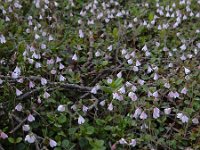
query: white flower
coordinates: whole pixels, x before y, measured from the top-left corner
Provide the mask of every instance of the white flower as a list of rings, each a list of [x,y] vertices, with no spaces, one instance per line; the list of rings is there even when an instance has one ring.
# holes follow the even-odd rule
[[[182,113],[177,113],[177,118],[181,119],[183,115]]]
[[[46,85],[47,84],[47,80],[45,78],[41,78],[41,83],[42,85]]]
[[[16,95],[19,96],[22,94],[22,93],[23,92],[18,89],[16,89]]]
[[[141,108],[137,108],[135,111],[134,115],[133,116],[134,118],[138,118],[142,112],[142,109]]]
[[[16,79],[17,78],[21,75],[21,71],[19,67],[16,67],[12,73],[12,78]]]
[[[169,89],[170,88],[170,84],[169,83],[165,83],[164,86],[165,87]]]
[[[5,133],[1,131],[0,134],[0,140],[2,138],[3,139],[7,139],[8,137],[9,136]]]
[[[122,78],[122,72],[120,71],[117,75],[118,78]]]
[[[18,112],[22,111],[22,107],[23,108],[21,103],[17,104],[19,105],[16,105],[15,110],[20,111]]]
[[[111,111],[113,110],[113,106],[111,102],[108,106],[108,110]]]
[[[80,115],[79,114],[78,123],[79,124],[83,124],[85,121],[85,119]]]
[[[101,56],[101,54],[98,50],[95,54],[96,58],[97,57]]]
[[[135,139],[131,139],[131,142],[129,144],[130,146],[135,147],[136,145],[136,140]]]
[[[193,124],[199,124],[199,122],[198,118],[193,118],[192,121]]]
[[[33,135],[35,134],[28,134],[30,135],[26,135],[25,140],[26,141],[29,143],[34,143],[36,139],[37,138]]]
[[[127,142],[124,138],[123,139],[122,137],[119,141],[119,143],[123,145],[128,143]]]
[[[65,110],[65,106],[63,105],[59,105],[57,109],[59,112],[64,112]]]
[[[82,30],[80,28],[79,32],[79,36],[80,38],[84,38],[84,34]]]
[[[140,115],[140,119],[144,120],[147,119],[147,114],[143,111]]]
[[[153,109],[153,118],[155,118],[156,119],[160,117],[160,111],[157,107]]]
[[[168,115],[171,113],[171,108],[165,108],[164,111],[165,114]]]
[[[136,94],[132,92],[129,92],[128,97],[130,97],[132,101],[136,101],[138,98]]]
[[[188,68],[184,67],[184,70],[186,75],[190,73],[191,72]]]
[[[31,114],[30,113],[27,119],[30,123],[31,122],[35,121],[35,117]]]
[[[41,37],[37,34],[35,34],[35,38],[36,40],[40,38]]]
[[[49,141],[50,148],[51,146],[52,148],[57,146],[57,142],[51,139]]]
[[[187,88],[184,87],[181,91],[182,94],[187,94],[187,90],[188,92]]]
[[[143,51],[147,51],[148,49],[146,43],[142,49]]]
[[[5,39],[4,35],[1,34],[0,37],[0,42],[1,44],[6,43],[6,39]]]
[[[78,59],[77,55],[75,53],[72,58],[72,60],[77,61]]]
[[[112,51],[113,48],[111,44],[107,49],[110,51]]]
[[[30,126],[28,125],[23,125],[22,127],[23,131],[29,131],[30,130]]]
[[[47,99],[51,96],[50,95],[48,92],[45,92],[43,95],[44,98]]]

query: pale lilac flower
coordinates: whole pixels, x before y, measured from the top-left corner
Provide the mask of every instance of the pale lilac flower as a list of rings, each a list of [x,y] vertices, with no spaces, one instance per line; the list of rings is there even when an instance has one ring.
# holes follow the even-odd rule
[[[30,113],[27,119],[30,123],[31,122],[35,121],[35,117],[31,114]]]
[[[22,111],[22,107],[23,108],[21,103],[17,104],[19,105],[16,105],[15,110],[20,111],[18,112]]]
[[[28,134],[30,135],[26,135],[25,140],[26,141],[29,143],[34,143],[36,140],[36,136],[35,138],[34,134]]]
[[[51,96],[50,95],[48,92],[45,92],[43,95],[44,98],[47,99]]]
[[[35,86],[34,82],[30,81],[29,84],[29,88],[34,88]]]
[[[45,78],[41,78],[41,83],[42,85],[46,85],[47,84],[47,80]]]
[[[59,112],[64,112],[65,110],[65,106],[63,105],[59,105],[57,109]]]
[[[116,93],[111,94],[113,95],[113,99],[116,99],[121,101],[122,99],[123,101],[123,96],[115,92]]]
[[[140,119],[144,120],[147,119],[147,114],[143,111],[140,115]]]
[[[16,67],[12,73],[12,78],[16,79],[17,78],[21,75],[21,71],[19,67]]]
[[[17,80],[18,83],[23,83],[24,81],[24,79],[22,78],[18,79]]]
[[[171,113],[171,108],[165,108],[164,111],[165,114],[168,115]]]
[[[108,106],[108,110],[111,111],[113,110],[113,104],[111,102]]]
[[[79,32],[79,36],[80,38],[84,38],[84,34],[82,30],[80,28]]]
[[[64,69],[65,66],[61,63],[59,64],[59,68],[60,70]]]
[[[139,78],[138,82],[140,85],[144,85],[145,81],[140,79]]]
[[[83,124],[85,121],[85,119],[80,115],[79,114],[78,123],[79,124]]]
[[[52,148],[57,146],[57,142],[51,139],[49,141],[50,148],[51,146]]]
[[[136,65],[137,67],[141,65],[140,61],[136,60]]]
[[[110,78],[108,78],[107,81],[108,84],[111,84],[113,80]]]
[[[87,112],[89,108],[86,106],[84,104],[82,108],[83,112]]]
[[[2,138],[3,139],[7,139],[8,137],[9,136],[5,133],[1,131],[0,134],[0,140]]]
[[[179,48],[182,50],[186,50],[186,48],[187,48],[185,44],[184,44]]]
[[[64,76],[60,75],[59,77],[59,81],[61,81],[61,82],[66,80],[66,78]]]
[[[158,91],[155,91],[152,95],[156,98],[160,97],[159,96],[159,95]]]
[[[29,131],[30,130],[30,126],[26,124],[27,125],[23,125],[22,127],[23,131]]]
[[[23,92],[18,89],[16,89],[16,95],[19,96],[22,94],[22,93]]]
[[[130,146],[135,147],[136,145],[136,140],[135,139],[131,139],[130,143],[129,144]]]
[[[100,87],[101,86],[97,85],[95,86],[91,89],[91,93],[96,94],[97,92],[100,88]]]
[[[154,75],[154,79],[153,77],[154,80],[158,80],[159,76],[156,72]]]
[[[184,87],[181,91],[182,94],[187,94],[187,90],[188,92],[187,88]]]
[[[128,97],[131,98],[132,101],[136,101],[138,98],[136,94],[132,92],[129,92]]]
[[[189,118],[185,115],[184,115],[180,118],[183,123],[187,123],[189,120]]]
[[[135,111],[134,115],[133,116],[134,118],[138,118],[142,112],[142,109],[141,108],[137,108]]]
[[[122,86],[119,90],[119,91],[121,94],[125,94],[126,91],[124,86]]]
[[[153,109],[153,118],[156,119],[160,117],[160,111],[157,107]]]
[[[104,100],[100,102],[100,105],[103,106],[105,105],[105,100]]]
[[[123,145],[128,143],[127,142],[124,138],[123,139],[122,137],[119,141],[119,143]]]

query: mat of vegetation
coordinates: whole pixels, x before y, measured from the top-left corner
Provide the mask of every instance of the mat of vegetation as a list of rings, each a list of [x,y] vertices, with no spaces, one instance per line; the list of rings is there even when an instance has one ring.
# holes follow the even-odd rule
[[[200,0],[93,0],[0,0],[0,150],[45,150],[49,149],[60,150],[127,150],[131,149],[152,150],[200,150],[200,126],[199,122],[200,116]]]

